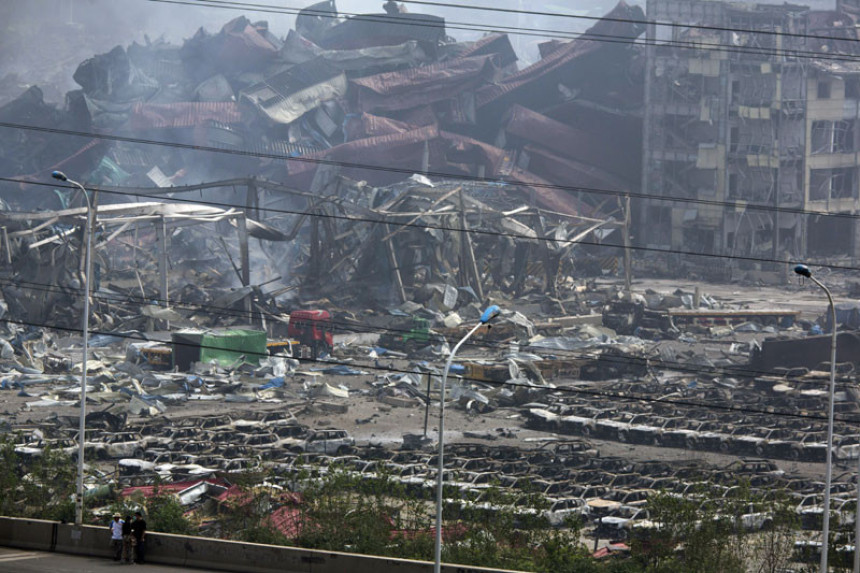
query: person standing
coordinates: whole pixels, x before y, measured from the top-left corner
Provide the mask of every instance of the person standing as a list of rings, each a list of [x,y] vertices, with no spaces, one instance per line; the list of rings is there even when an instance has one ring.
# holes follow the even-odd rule
[[[140,511],[135,513],[135,519],[131,526],[131,533],[133,537],[135,546],[135,562],[142,565],[145,561],[146,537],[146,523]]]
[[[111,544],[114,561],[120,561],[122,553],[123,541],[122,531],[124,522],[121,518],[120,514],[116,513],[113,517],[110,527],[111,533]]]
[[[132,561],[133,542],[132,541],[132,519],[130,515],[128,515],[123,519],[122,532],[122,562],[130,564]]]

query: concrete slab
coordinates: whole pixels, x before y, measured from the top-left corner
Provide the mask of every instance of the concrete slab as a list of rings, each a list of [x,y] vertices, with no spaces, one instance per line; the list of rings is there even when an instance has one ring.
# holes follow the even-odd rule
[[[63,573],[101,573],[111,570],[145,571],[149,573],[170,573],[180,571],[203,571],[197,569],[146,564],[142,565],[125,565],[119,564],[108,558],[72,556],[67,554],[23,550],[11,548],[0,547],[0,571],[7,573],[33,573],[40,572]]]

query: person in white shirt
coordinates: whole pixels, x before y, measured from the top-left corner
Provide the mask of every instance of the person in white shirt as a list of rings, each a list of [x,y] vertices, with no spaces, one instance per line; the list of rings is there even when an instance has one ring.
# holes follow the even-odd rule
[[[110,527],[111,531],[111,545],[114,557],[114,561],[120,561],[122,555],[123,545],[123,538],[122,531],[124,522],[121,518],[120,514],[114,514]]]

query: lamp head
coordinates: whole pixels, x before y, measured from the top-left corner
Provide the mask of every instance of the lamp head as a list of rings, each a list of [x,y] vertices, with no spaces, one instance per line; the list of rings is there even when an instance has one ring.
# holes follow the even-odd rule
[[[68,180],[67,176],[62,172],[60,171],[53,171],[52,174],[51,174],[53,178],[64,182]]]
[[[810,270],[806,265],[801,264],[794,266],[794,272],[799,275],[807,278],[811,278],[812,274]]]
[[[485,324],[500,314],[501,310],[498,305],[492,305],[485,310],[482,314],[480,319],[480,323]]]

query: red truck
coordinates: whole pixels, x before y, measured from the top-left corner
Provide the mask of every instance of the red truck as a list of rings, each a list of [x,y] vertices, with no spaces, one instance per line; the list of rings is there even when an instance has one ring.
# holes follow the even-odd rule
[[[331,328],[331,317],[329,312],[325,310],[297,310],[291,312],[288,328],[288,336],[298,342],[300,346],[300,357],[305,358],[303,350],[308,349],[310,354],[310,358],[315,359],[323,352],[331,353],[333,346],[333,338]]]

